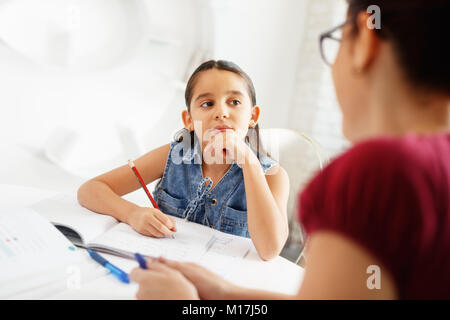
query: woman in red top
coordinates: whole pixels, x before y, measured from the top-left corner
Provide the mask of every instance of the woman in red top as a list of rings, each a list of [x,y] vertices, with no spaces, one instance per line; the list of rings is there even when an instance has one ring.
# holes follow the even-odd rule
[[[346,22],[321,36],[321,46],[327,41],[339,41],[340,46],[336,57],[322,49],[323,58],[331,65],[337,95],[343,114],[343,130],[345,135],[355,146],[336,159],[313,179],[300,196],[300,219],[309,237],[306,268],[303,282],[296,297],[269,292],[240,288],[195,264],[179,263],[162,259],[149,263],[149,271],[135,269],[130,277],[141,284],[137,298],[272,299],[294,298],[307,299],[391,299],[450,298],[450,136],[449,129],[450,75],[449,46],[444,45],[450,33],[446,15],[450,12],[450,0],[349,0],[348,18]],[[376,26],[381,17],[381,30]]]

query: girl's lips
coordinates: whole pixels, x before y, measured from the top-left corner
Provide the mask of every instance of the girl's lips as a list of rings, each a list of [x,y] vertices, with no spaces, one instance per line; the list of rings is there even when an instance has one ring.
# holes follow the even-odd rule
[[[216,127],[212,130],[224,131],[229,130],[233,130],[232,128],[224,126],[220,126]]]

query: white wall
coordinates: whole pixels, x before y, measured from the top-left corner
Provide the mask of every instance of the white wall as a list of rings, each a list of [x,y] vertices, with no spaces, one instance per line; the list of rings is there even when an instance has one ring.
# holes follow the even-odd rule
[[[240,0],[214,0],[216,32],[214,42],[214,56],[235,62],[248,73],[254,82],[258,104],[262,107],[261,123],[263,127],[287,127],[289,116],[288,111],[291,101],[301,35],[303,34],[303,23],[306,1],[302,0]]]
[[[52,10],[40,3],[33,9],[31,0],[13,0],[0,3],[0,52],[0,141],[31,147],[37,150],[57,150],[56,162],[75,173],[88,176],[93,170],[84,170],[84,166],[110,168],[112,162],[120,163],[170,139],[173,133],[181,127],[180,112],[184,107],[182,84],[178,80],[184,79],[186,64],[191,60],[195,46],[205,48],[211,39],[210,57],[234,61],[244,69],[254,81],[258,102],[262,109],[262,127],[287,127],[302,27],[302,17],[306,0],[141,0],[96,0],[97,6],[90,0],[70,1],[81,5],[78,10],[61,11],[52,23],[57,24],[60,32],[56,37],[42,25],[23,26],[24,22],[38,15],[41,19]],[[101,40],[114,48],[114,41],[127,39],[126,33],[114,38],[115,22],[118,18],[123,26],[127,26],[119,8],[126,2],[127,14],[138,8],[144,10],[138,17],[148,20],[132,24],[129,30],[135,40],[129,51],[113,64],[106,64],[101,55],[94,55],[98,68],[80,55],[71,60],[68,51],[73,24],[82,26],[81,31],[75,34],[76,44],[83,44],[83,37],[87,37],[83,53],[88,57],[88,48]],[[39,54],[32,57],[20,52],[21,45],[36,45],[33,50]],[[102,29],[89,29],[85,24],[99,25],[95,14],[102,16]],[[113,20],[109,21],[101,6],[107,7]],[[12,10],[7,7],[19,3],[23,9]],[[45,0],[48,5],[61,4],[58,0]],[[171,45],[160,43],[157,39],[168,39]],[[6,45],[1,42],[1,38],[15,43]],[[6,17],[14,24],[12,28],[6,22]],[[199,21],[203,21],[203,29],[198,29]],[[132,142],[134,137],[139,141],[135,147]],[[39,40],[47,43],[43,48]],[[105,54],[104,59],[113,59]],[[48,64],[53,59],[56,63]]]

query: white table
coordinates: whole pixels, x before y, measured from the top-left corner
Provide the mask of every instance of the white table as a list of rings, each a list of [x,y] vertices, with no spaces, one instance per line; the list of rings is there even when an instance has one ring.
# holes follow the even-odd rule
[[[272,261],[262,262],[255,259],[256,252],[251,252],[244,260],[242,266],[239,271],[231,275],[229,279],[230,281],[245,287],[275,291],[282,293],[292,294],[296,293],[301,283],[303,276],[303,269],[299,266],[282,257],[278,257]],[[120,282],[113,276],[104,272],[100,276],[83,284],[78,288],[60,290],[57,292],[50,290],[43,289],[36,297],[40,298],[57,299],[134,299],[138,286],[134,283],[128,285]],[[3,211],[9,207],[20,206],[27,206],[46,197],[50,197],[61,192],[54,190],[49,190],[31,187],[26,187],[14,185],[0,184],[0,207]],[[137,262],[109,255],[105,255],[105,257],[122,269],[128,272],[138,266]],[[137,203],[141,202],[146,203],[145,195],[141,192],[128,195],[128,199]],[[99,266],[99,273],[102,273],[101,267]],[[36,298],[31,294],[28,298]],[[87,263],[96,264],[92,261]],[[83,252],[81,254],[87,255],[87,253]]]

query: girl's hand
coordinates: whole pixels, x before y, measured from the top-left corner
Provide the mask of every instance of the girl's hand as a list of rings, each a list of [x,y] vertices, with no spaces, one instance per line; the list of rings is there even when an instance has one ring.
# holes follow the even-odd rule
[[[136,268],[131,271],[129,278],[139,284],[139,289],[136,295],[137,299],[177,300],[186,300],[199,299],[199,297],[196,289],[192,283],[182,275],[182,273],[162,263],[147,261],[147,270]]]
[[[247,159],[247,157],[250,153],[250,149],[243,139],[238,136],[235,131],[231,130],[219,131],[221,130],[211,130],[209,137],[209,141],[204,150],[205,160],[212,157],[212,162],[217,163],[223,163],[224,158],[226,163],[231,163],[233,160],[239,164],[243,164]]]
[[[130,217],[128,220],[129,225],[135,230],[141,234],[148,236],[160,238],[167,236],[171,236],[176,230],[175,222],[173,218],[163,213],[159,210],[154,208],[140,207],[130,213]]]
[[[201,299],[208,299],[212,300],[227,299],[227,295],[233,291],[236,286],[220,277],[220,276],[212,272],[206,268],[195,263],[179,262],[159,257],[158,262],[179,272],[194,285]]]

